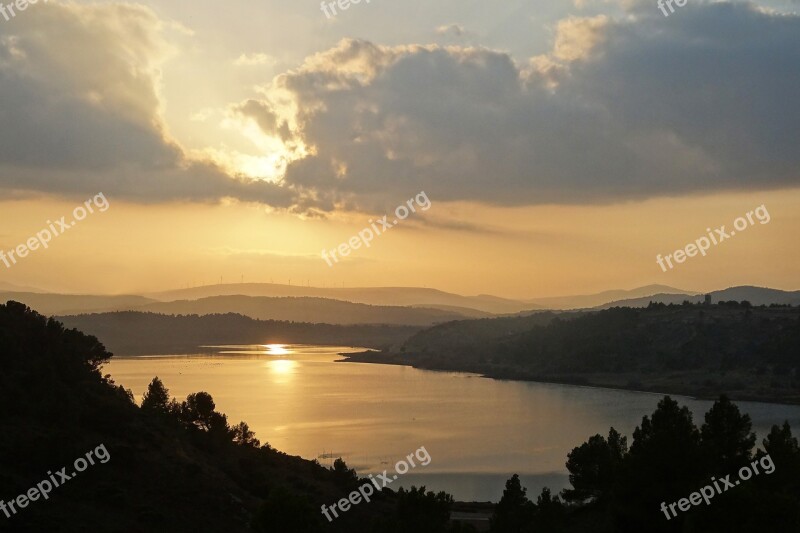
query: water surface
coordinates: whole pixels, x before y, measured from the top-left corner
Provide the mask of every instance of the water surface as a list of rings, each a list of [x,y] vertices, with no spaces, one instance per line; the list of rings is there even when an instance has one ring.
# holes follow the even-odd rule
[[[282,451],[329,465],[340,455],[362,475],[393,470],[395,463],[424,445],[433,460],[426,466],[417,466],[388,486],[424,484],[430,489],[448,491],[460,500],[497,501],[502,494],[504,481],[518,472],[533,498],[547,485],[555,492],[567,486],[566,454],[596,433],[607,434],[610,425],[629,437],[644,415],[650,415],[663,395],[564,385],[492,380],[466,373],[428,371],[400,366],[337,362],[339,352],[362,351],[356,348],[289,345],[214,347],[215,355],[114,358],[104,369],[120,384],[133,390],[138,402],[153,376],[159,376],[173,395],[183,400],[191,392],[206,391],[213,395],[218,410],[227,414],[230,424],[245,420],[261,440]],[[771,426],[788,419],[793,428],[800,428],[800,407],[738,401],[739,408],[751,415],[760,443]],[[712,402],[673,396],[692,410],[698,427]]]

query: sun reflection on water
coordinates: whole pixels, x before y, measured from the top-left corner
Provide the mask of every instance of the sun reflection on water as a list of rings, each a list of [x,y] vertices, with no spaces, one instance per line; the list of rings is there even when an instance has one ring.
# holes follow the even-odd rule
[[[281,359],[277,359],[268,362],[267,365],[268,367],[273,373],[283,375],[287,374],[291,374],[293,370],[297,363],[293,360]]]
[[[293,352],[285,347],[288,345],[282,344],[268,344],[263,346],[267,349],[267,355],[287,355]]]

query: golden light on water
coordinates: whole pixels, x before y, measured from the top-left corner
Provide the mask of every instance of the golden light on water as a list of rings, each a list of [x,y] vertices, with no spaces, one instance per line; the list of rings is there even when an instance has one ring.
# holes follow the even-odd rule
[[[267,363],[268,367],[272,373],[280,375],[284,375],[291,374],[293,370],[297,363],[293,360],[281,359],[273,360]]]
[[[284,344],[269,344],[264,346],[267,350],[267,355],[287,355],[293,352],[285,348],[287,346]]]
[[[275,376],[288,376],[292,374],[294,369],[297,364],[294,360],[280,358],[268,361],[267,366],[272,374]],[[287,349],[285,344],[269,344],[264,346],[267,355],[278,356],[284,356],[294,353],[294,351]],[[285,382],[285,379],[278,381],[281,382]]]

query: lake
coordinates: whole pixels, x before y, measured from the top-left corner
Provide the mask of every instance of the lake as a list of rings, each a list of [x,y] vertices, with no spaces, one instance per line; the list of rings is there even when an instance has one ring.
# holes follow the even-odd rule
[[[425,484],[430,490],[445,490],[461,501],[498,501],[507,478],[518,472],[533,501],[545,485],[555,493],[568,486],[565,455],[597,432],[606,436],[611,425],[632,441],[632,432],[644,415],[650,415],[663,395],[565,385],[493,380],[467,373],[427,371],[401,366],[337,362],[340,352],[357,352],[364,348],[294,345],[204,347],[211,353],[183,356],[116,357],[103,368],[116,382],[133,391],[138,403],[152,377],[159,376],[173,395],[182,401],[190,392],[209,392],[232,425],[244,419],[260,440],[284,452],[330,465],[339,456],[362,475],[392,472],[396,463],[424,445],[431,459],[426,466],[419,464],[387,486],[393,487]],[[771,426],[788,420],[797,434],[800,423],[800,407],[737,401],[741,411],[750,414],[760,442]],[[712,403],[672,395],[692,411],[698,428]]]

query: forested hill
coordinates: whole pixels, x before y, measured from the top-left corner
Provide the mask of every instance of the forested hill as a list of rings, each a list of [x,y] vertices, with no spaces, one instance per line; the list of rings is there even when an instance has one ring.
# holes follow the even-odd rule
[[[598,385],[711,396],[727,393],[736,398],[773,399],[794,403],[800,401],[800,307],[754,307],[745,302],[723,302],[715,305],[688,304],[680,305],[653,304],[646,308],[616,308],[595,312],[562,314],[542,313],[521,319],[490,319],[454,322],[429,328],[412,336],[399,351],[372,357],[373,361],[404,363],[424,368],[473,371],[500,377]]]
[[[323,531],[364,533],[420,531],[421,524],[433,532],[457,531],[448,528],[450,496],[423,491],[376,493],[369,505],[356,506],[330,524],[323,519],[319,507],[341,499],[363,482],[340,461],[335,469],[327,469],[316,462],[286,455],[257,440],[245,423],[236,423],[217,411],[210,393],[198,392],[181,401],[170,398],[161,381],[154,380],[141,407],[134,404],[131,393],[101,375],[102,366],[112,356],[96,338],[63,327],[58,321],[47,319],[19,303],[10,302],[0,307],[0,532],[209,532],[314,533]],[[50,484],[49,497],[23,498],[39,485],[44,492]],[[82,458],[95,451],[90,465]]]
[[[269,320],[259,320],[233,313],[206,315],[167,315],[137,312],[114,312],[73,316],[55,317],[66,325],[94,334],[116,355],[155,355],[171,353],[196,353],[202,345],[298,343],[380,348],[398,345],[421,328],[416,326],[378,325],[331,325]]]

